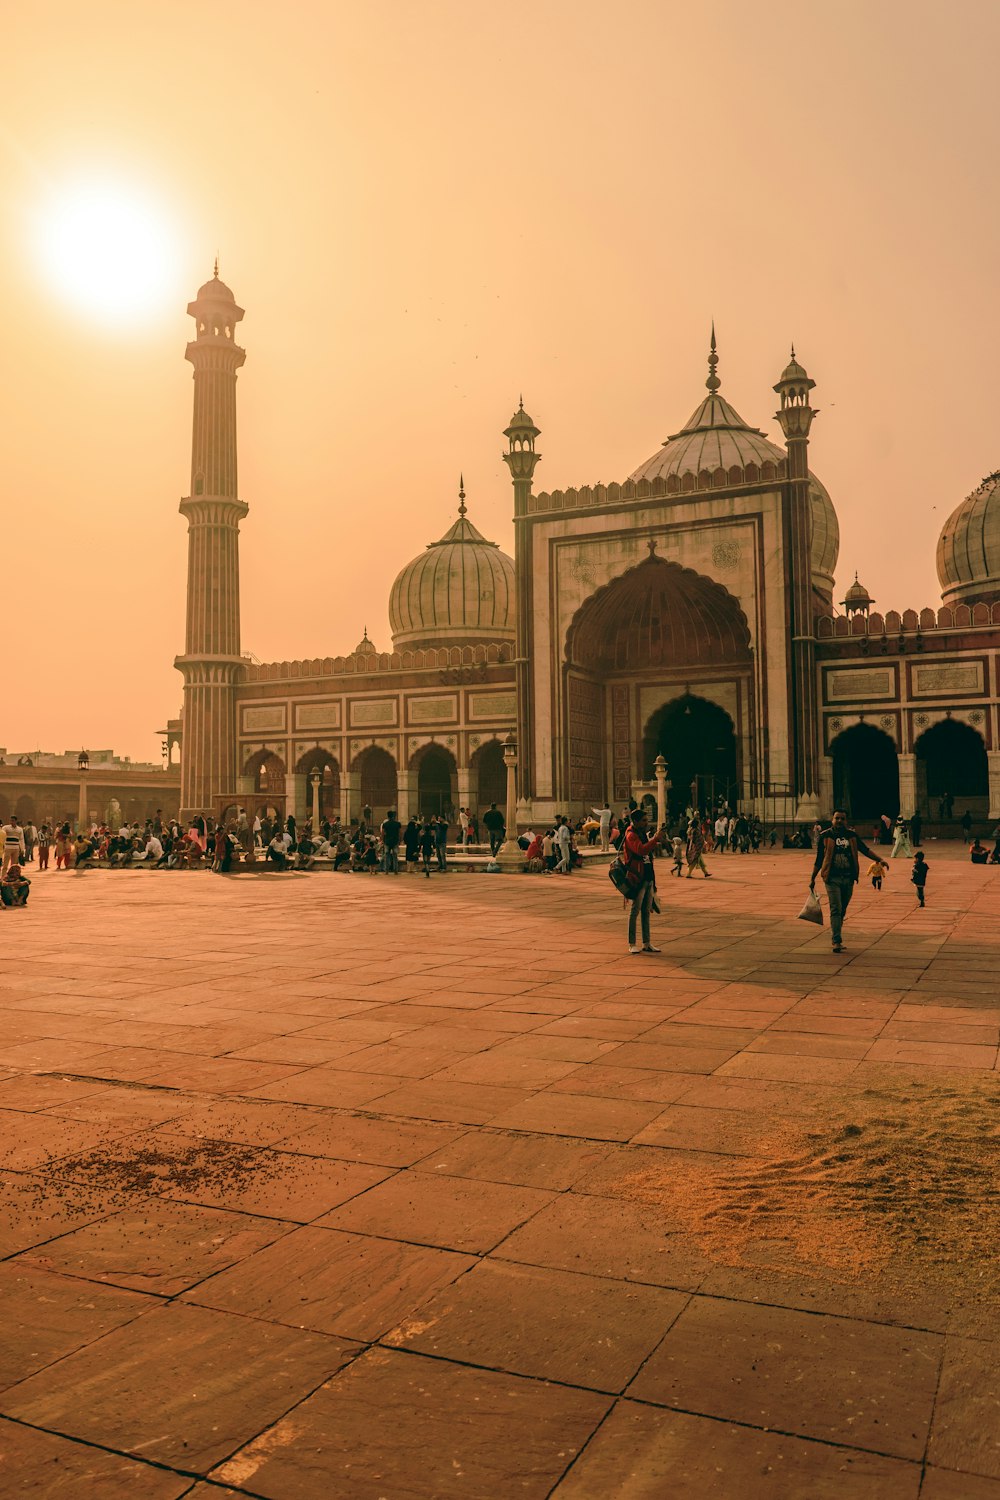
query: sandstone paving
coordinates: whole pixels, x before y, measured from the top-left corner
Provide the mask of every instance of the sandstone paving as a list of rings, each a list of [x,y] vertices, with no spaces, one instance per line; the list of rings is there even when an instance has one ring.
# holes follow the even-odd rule
[[[12,1334],[0,1354],[0,1492],[108,1496],[380,1497],[700,1497],[992,1500],[1000,1495],[1000,1297],[998,1179],[1000,879],[941,846],[923,913],[902,878],[851,903],[844,954],[831,955],[828,931],[795,921],[810,861],[791,852],[713,859],[713,882],[661,881],[660,956],[628,956],[621,908],[599,867],[568,880],[458,875],[426,882],[345,877],[218,879],[204,872],[111,872],[35,877],[30,907],[0,918],[17,943],[0,981],[0,1289]]]

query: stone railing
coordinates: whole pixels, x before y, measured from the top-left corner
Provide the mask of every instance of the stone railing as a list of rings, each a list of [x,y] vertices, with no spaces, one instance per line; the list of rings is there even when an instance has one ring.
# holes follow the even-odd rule
[[[411,670],[435,670],[508,664],[513,662],[513,647],[505,643],[484,645],[362,654],[353,653],[333,658],[247,664],[244,678],[246,682],[373,674]]]
[[[816,634],[818,639],[919,634],[930,631],[987,627],[1000,624],[1000,600],[991,604],[943,606],[937,609],[925,608],[921,610],[889,611],[884,615],[874,612],[867,616],[859,612],[853,615],[821,616],[816,620]]]
[[[781,461],[691,471],[652,479],[581,487],[549,492],[541,491],[529,497],[528,510],[532,512],[594,507],[638,500],[660,498],[740,485],[771,483],[786,478],[787,462]]]

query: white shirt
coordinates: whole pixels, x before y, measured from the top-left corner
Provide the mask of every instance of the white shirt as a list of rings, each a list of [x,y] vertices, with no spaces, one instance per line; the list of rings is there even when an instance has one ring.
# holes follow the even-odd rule
[[[148,841],[146,846],[145,853],[147,858],[159,860],[163,854],[162,842],[153,834]]]
[[[5,845],[8,843],[18,843],[21,853],[25,853],[25,846],[23,828],[19,825],[15,826],[9,823],[4,825],[2,830],[5,838]]]
[[[571,831],[566,823],[560,825],[556,832],[556,838],[561,848],[565,850],[570,846],[571,840]]]

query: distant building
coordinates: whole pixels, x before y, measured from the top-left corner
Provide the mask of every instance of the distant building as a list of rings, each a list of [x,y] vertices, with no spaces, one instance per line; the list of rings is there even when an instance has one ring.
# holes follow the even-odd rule
[[[658,753],[666,758],[673,807],[728,799],[772,819],[810,821],[838,802],[860,821],[899,811],[933,813],[946,793],[979,820],[1000,818],[1000,475],[992,475],[949,517],[937,548],[943,607],[878,614],[856,575],[839,612],[832,601],[840,535],[832,499],[807,464],[815,383],[793,354],[775,385],[782,445],[745,421],[722,395],[713,330],[706,394],[685,424],[623,482],[535,493],[538,429],[520,404],[504,433],[514,498],[515,560],[509,559],[469,522],[462,485],[456,522],[400,572],[389,595],[392,651],[379,651],[366,635],[345,655],[262,665],[241,654],[237,535],[248,506],[238,497],[235,385],[246,354],[234,341],[242,310],[216,273],[189,306],[197,331],[186,351],[195,373],[191,493],[179,507],[190,523],[183,716],[169,725],[170,743],[181,745],[183,811],[220,814],[240,803],[304,814],[319,802],[324,813],[437,811],[504,800],[503,739],[516,729],[520,814],[527,823],[644,793]]]

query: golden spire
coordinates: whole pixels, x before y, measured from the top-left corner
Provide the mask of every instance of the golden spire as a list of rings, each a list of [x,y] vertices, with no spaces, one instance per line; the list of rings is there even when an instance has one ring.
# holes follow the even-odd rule
[[[706,383],[706,387],[713,395],[720,389],[721,381],[717,374],[717,369],[719,358],[717,351],[715,327],[713,318],[711,326],[710,353],[708,358],[709,374]]]
[[[467,508],[465,502],[464,475],[460,474],[459,501],[458,511],[460,518],[464,518],[467,512]]]

